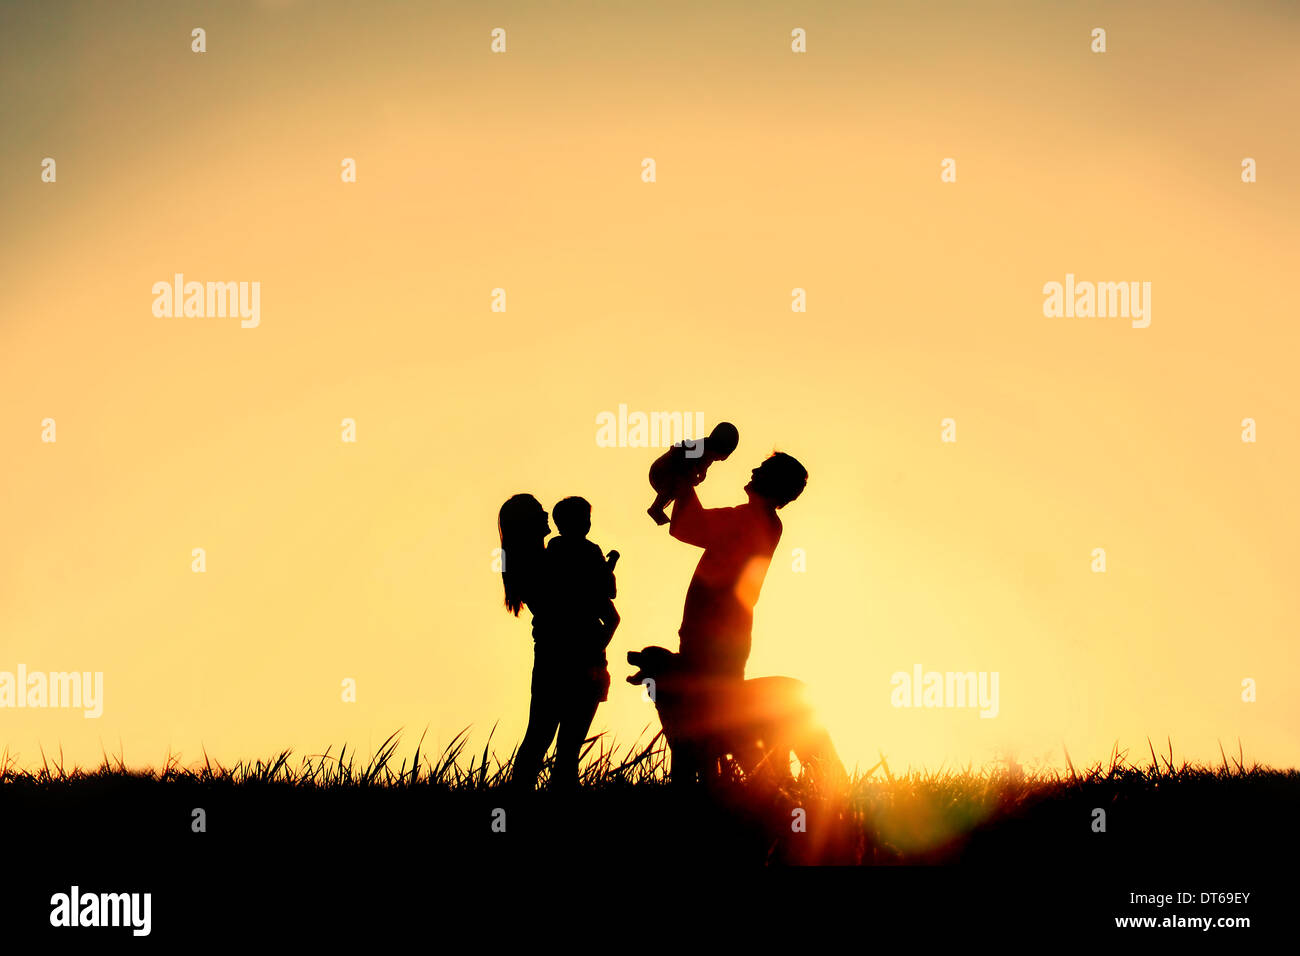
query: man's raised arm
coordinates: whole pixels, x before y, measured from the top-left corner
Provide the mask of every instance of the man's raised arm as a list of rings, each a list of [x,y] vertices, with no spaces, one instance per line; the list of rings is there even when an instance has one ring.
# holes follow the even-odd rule
[[[701,547],[708,547],[711,542],[711,523],[707,511],[703,509],[693,486],[686,486],[677,496],[674,502],[669,529],[670,535],[686,543]]]

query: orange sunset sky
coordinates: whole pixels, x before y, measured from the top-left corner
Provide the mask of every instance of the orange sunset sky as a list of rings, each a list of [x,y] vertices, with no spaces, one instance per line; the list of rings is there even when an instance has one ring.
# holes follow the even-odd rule
[[[625,746],[658,720],[626,677],[626,650],[675,642],[685,592],[697,554],[648,519],[650,449],[599,447],[595,417],[616,409],[696,411],[739,426],[740,448],[699,487],[705,506],[739,504],[749,470],[776,447],[800,458],[811,473],[806,494],[782,512],[785,531],[758,604],[749,672],[805,679],[847,765],[939,768],[1000,759],[1081,763],[1171,737],[1176,757],[1219,762],[1219,745],[1280,766],[1300,760],[1296,360],[1295,284],[1300,210],[1300,15],[1290,3],[493,4],[183,3],[5,4],[0,17],[0,670],[103,671],[105,712],[0,708],[0,744],[25,767],[60,749],[70,765],[121,751],[130,765],[246,758],[373,746],[403,727],[406,755],[427,725],[426,751],[471,725],[471,748],[509,754],[525,728],[531,653],[528,619],[508,617],[492,565],[497,507],[514,492],[593,502],[592,540],[622,553],[611,695],[593,726]],[[890,676],[923,669],[999,672],[999,713],[892,707]],[[1043,316],[1043,285],[1066,278],[1151,283],[1151,322]],[[152,286],[179,273],[198,281],[260,281],[260,320],[154,317]],[[1107,30],[1107,52],[1090,51],[1092,28]],[[807,53],[791,52],[792,29],[807,31]],[[807,312],[791,312],[792,289],[806,289]],[[494,27],[506,29],[507,52],[490,51]],[[1258,182],[1242,182],[1244,157],[1257,160]],[[206,30],[206,53],[191,52],[193,28]],[[191,571],[193,548],[206,549],[206,573]],[[356,420],[357,442],[341,441],[342,419]]]

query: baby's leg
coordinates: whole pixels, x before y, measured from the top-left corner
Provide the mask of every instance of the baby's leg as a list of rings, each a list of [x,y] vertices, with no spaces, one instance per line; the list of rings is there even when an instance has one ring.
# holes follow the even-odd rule
[[[656,497],[651,507],[646,512],[653,518],[658,525],[663,525],[668,523],[669,519],[665,512],[666,506],[674,500],[674,495],[666,492],[660,492]]]

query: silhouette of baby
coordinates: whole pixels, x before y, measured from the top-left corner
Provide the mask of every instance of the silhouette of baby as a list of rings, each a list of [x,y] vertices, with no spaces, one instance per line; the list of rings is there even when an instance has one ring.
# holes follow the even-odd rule
[[[548,573],[551,579],[551,625],[569,640],[574,658],[583,665],[604,669],[606,662],[604,653],[620,621],[612,600],[616,595],[614,569],[619,557],[618,552],[611,550],[607,558],[598,545],[587,538],[591,521],[591,504],[581,497],[567,497],[555,505],[551,514],[559,534],[552,537],[546,547]]]
[[[668,524],[669,519],[665,512],[667,505],[675,499],[684,487],[701,483],[711,463],[727,459],[738,444],[738,430],[731,423],[723,422],[718,424],[706,438],[687,440],[675,444],[652,464],[649,474],[650,485],[658,494],[647,513],[660,525]]]

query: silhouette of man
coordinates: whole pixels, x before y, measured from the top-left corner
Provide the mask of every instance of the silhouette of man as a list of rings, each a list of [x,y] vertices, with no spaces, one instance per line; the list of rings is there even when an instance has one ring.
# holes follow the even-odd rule
[[[751,645],[753,609],[783,528],[776,511],[800,495],[807,483],[807,470],[793,457],[778,451],[753,470],[745,487],[748,503],[730,508],[703,509],[693,486],[682,490],[674,505],[669,530],[674,538],[704,549],[688,588],[679,635],[682,667],[693,681],[691,718],[702,727],[709,722],[709,704],[725,700],[725,683],[742,680]],[[695,746],[682,747],[674,756],[673,780],[693,780],[713,755],[707,739]]]
[[[765,575],[782,533],[782,523],[775,512],[799,496],[807,482],[807,470],[793,457],[778,451],[753,470],[745,487],[748,503],[736,507],[703,509],[693,487],[686,487],[676,501],[670,523],[670,534],[679,540],[704,549],[688,589],[679,636],[683,664],[696,674],[742,679],[750,650],[753,612]]]

